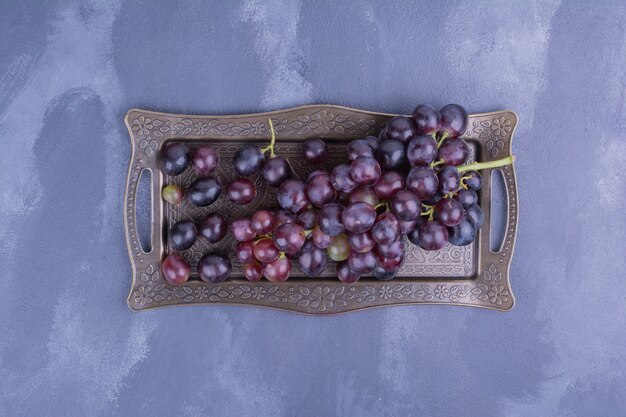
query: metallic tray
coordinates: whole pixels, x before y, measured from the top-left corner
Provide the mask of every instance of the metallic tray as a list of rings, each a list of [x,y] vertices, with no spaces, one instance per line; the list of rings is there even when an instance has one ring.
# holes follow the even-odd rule
[[[502,247],[496,252],[490,251],[491,205],[491,170],[482,171],[484,180],[479,199],[485,215],[485,222],[475,242],[465,247],[448,246],[441,251],[427,252],[407,243],[406,261],[398,277],[388,282],[365,277],[353,284],[343,284],[335,278],[335,264],[331,261],[319,278],[305,278],[294,263],[290,280],[279,284],[266,281],[250,282],[243,278],[240,265],[234,258],[234,241],[230,235],[216,245],[210,245],[201,238],[189,249],[181,253],[192,265],[192,279],[183,285],[174,286],[164,281],[159,266],[167,250],[167,231],[179,218],[198,220],[210,212],[218,212],[230,220],[249,215],[258,209],[276,206],[275,191],[256,178],[257,198],[247,206],[234,205],[223,195],[210,207],[198,208],[186,200],[174,207],[161,199],[161,188],[171,182],[187,186],[196,178],[191,168],[173,178],[163,175],[157,167],[157,154],[166,141],[186,141],[191,148],[200,143],[210,143],[219,150],[220,162],[216,175],[224,185],[233,178],[232,155],[243,142],[269,143],[268,117],[272,119],[277,135],[276,153],[287,157],[297,177],[305,178],[315,168],[301,158],[301,142],[310,137],[322,137],[329,145],[330,157],[324,168],[330,168],[344,159],[345,144],[352,139],[378,133],[392,115],[332,105],[311,105],[265,113],[222,116],[199,116],[162,113],[138,109],[130,109],[124,119],[130,135],[132,152],[126,184],[124,214],[126,238],[133,272],[132,283],[127,302],[130,308],[136,311],[165,306],[200,304],[221,304],[261,306],[312,314],[333,314],[373,307],[413,304],[446,304],[482,307],[506,311],[513,307],[514,299],[509,280],[509,270],[516,236],[518,205],[514,165],[500,167],[504,179],[507,205],[506,226]],[[471,146],[471,158],[482,162],[500,159],[511,154],[512,139],[518,119],[512,110],[470,115],[465,138]],[[143,251],[136,224],[136,204],[139,179],[144,171],[151,171],[151,222],[150,251]],[[200,256],[211,251],[217,251],[230,256],[233,267],[231,279],[219,284],[210,284],[198,280],[195,265]]]

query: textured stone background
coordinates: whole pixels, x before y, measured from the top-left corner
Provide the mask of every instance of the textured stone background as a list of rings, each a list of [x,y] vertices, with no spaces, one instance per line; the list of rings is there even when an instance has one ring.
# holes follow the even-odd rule
[[[265,1],[92,2],[2,0],[0,7],[0,361],[0,416],[454,416],[626,416],[626,278],[626,202],[623,179],[626,162],[626,4],[622,1],[477,2],[468,0],[429,2],[419,7],[410,2]],[[228,307],[189,307],[134,314],[124,305],[131,276],[120,213],[130,144],[121,118],[129,107],[181,112],[218,113],[253,112],[309,103],[333,103],[387,112],[409,112],[419,101],[438,105],[459,101],[472,112],[513,108],[522,120],[515,141],[521,207],[518,240],[511,275],[518,302],[512,313],[438,306],[395,307],[333,317],[310,317],[263,309]]]

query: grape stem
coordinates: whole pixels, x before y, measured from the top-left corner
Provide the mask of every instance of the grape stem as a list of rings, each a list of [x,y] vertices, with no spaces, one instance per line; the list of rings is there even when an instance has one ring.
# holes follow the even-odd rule
[[[310,235],[313,231],[314,230],[310,229],[308,230],[304,230],[305,237]]]
[[[428,220],[433,220],[434,210],[434,206],[425,204],[422,204],[427,210],[420,213],[423,216],[427,216],[429,217]]]
[[[465,184],[465,180],[473,178],[470,176],[463,176],[460,181],[460,187],[465,190],[469,189],[468,188],[467,184]]]
[[[279,252],[278,259],[284,260],[285,258],[286,260],[286,254],[283,252]]]
[[[493,161],[473,163],[468,165],[457,167],[458,172],[461,173],[467,171],[474,170],[478,171],[479,170],[496,168],[508,165],[513,164],[515,160],[515,156],[511,155],[511,156],[501,159]]]
[[[374,207],[376,210],[381,207],[386,207],[387,211],[389,209],[388,204],[387,202],[381,202],[374,206]]]
[[[441,137],[439,141],[437,143],[437,147],[440,148],[445,139],[449,136],[448,132],[444,132]]]
[[[442,158],[439,159],[439,160],[431,162],[429,166],[431,167],[429,168],[433,168],[437,166],[445,163],[444,159]]]
[[[264,155],[269,149],[270,153],[270,158],[275,158],[274,146],[275,144],[276,138],[272,120],[269,118],[268,120],[270,129],[271,137],[271,141],[269,145],[269,146],[260,149],[260,150]]]

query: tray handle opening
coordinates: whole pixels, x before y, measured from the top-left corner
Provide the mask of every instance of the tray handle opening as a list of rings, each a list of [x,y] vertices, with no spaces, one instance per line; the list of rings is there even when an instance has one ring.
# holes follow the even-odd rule
[[[489,220],[490,222],[489,248],[492,253],[496,254],[502,251],[505,236],[508,225],[507,220],[508,207],[507,200],[508,195],[505,183],[503,172],[499,169],[493,169],[490,174],[491,176],[491,203]]]

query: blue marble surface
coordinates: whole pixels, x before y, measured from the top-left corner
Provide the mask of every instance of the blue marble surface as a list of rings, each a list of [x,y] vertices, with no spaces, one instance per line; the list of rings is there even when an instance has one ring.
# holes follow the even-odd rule
[[[0,323],[0,416],[586,416],[626,416],[626,202],[623,179],[626,162],[626,3],[622,1],[449,1],[416,3],[411,1],[351,2],[321,1],[46,1],[2,0],[0,8]],[[130,144],[121,118],[130,107],[193,113],[246,113],[310,103],[333,103],[387,112],[408,112],[420,101],[437,105],[459,101],[472,113],[513,108],[521,118],[514,145],[521,203],[518,239],[511,274],[518,305],[510,313],[440,306],[394,307],[332,317],[311,317],[264,309],[229,307],[188,307],[134,314],[124,305],[131,278],[120,213]]]

